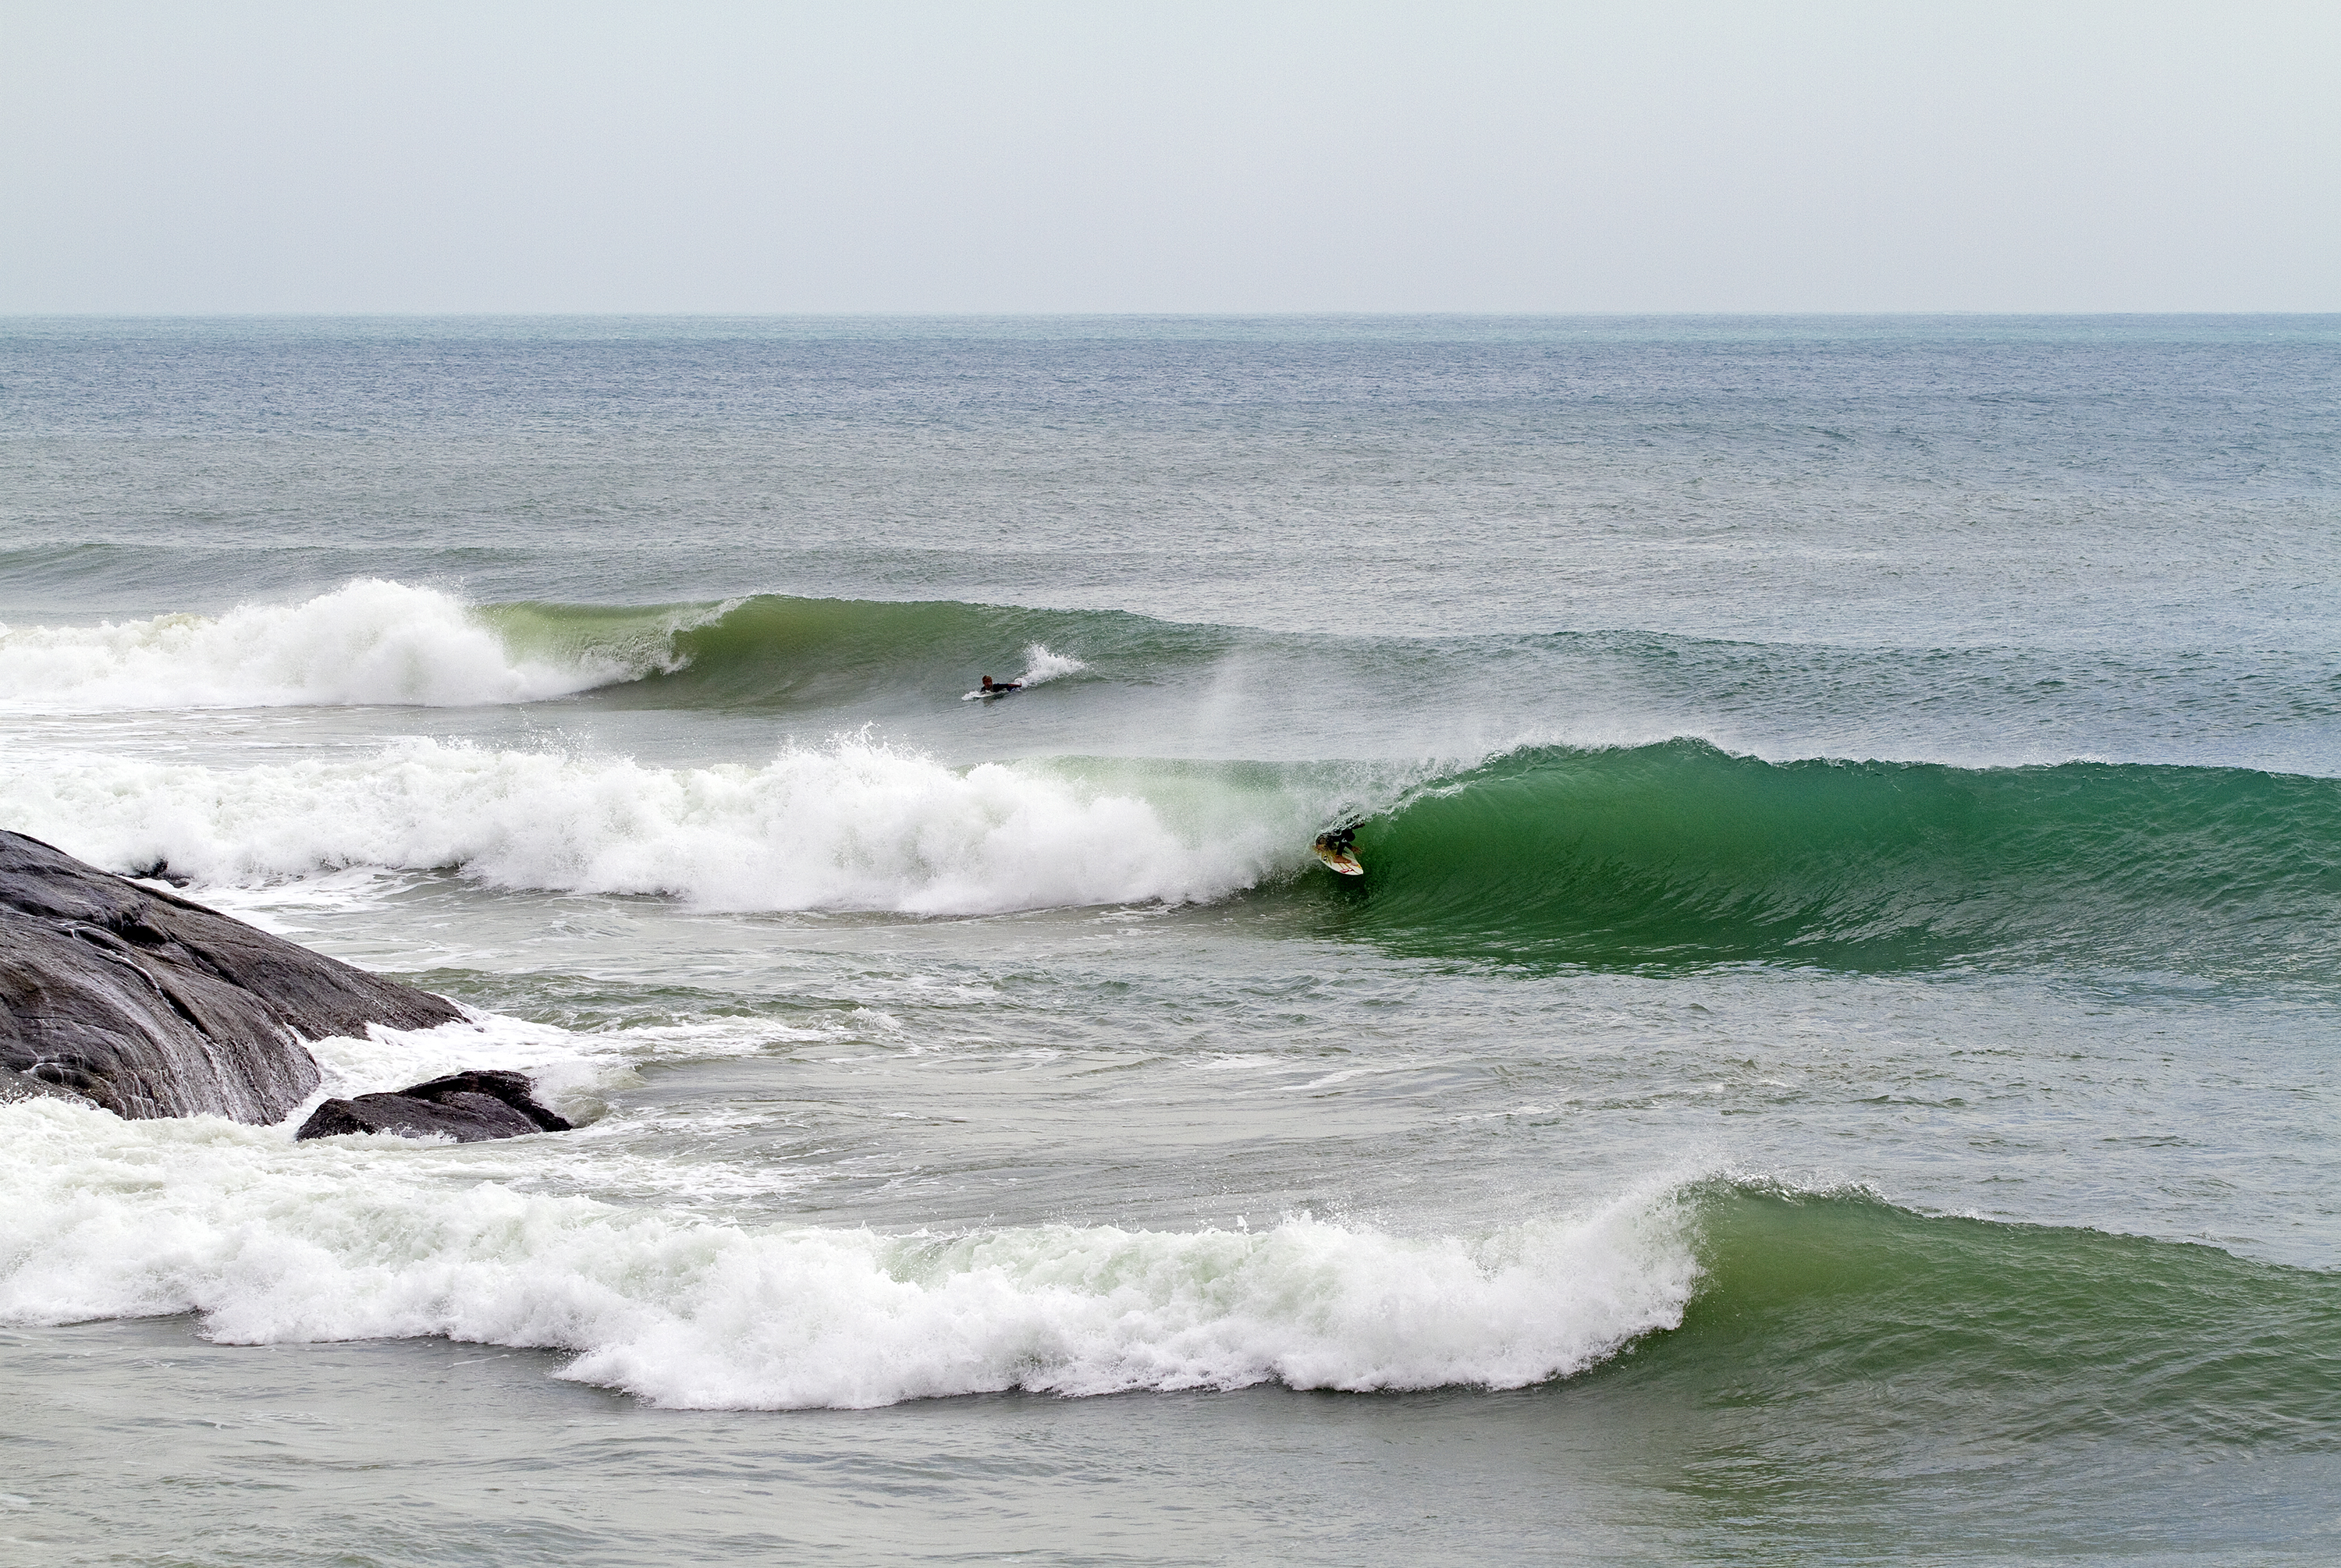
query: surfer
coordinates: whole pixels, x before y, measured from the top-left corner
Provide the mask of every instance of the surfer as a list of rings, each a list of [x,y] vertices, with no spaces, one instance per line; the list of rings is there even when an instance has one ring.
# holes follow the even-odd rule
[[[1365,868],[1353,853],[1353,843],[1359,824],[1354,822],[1320,834],[1313,842],[1312,849],[1318,859],[1329,868],[1343,876],[1362,876]]]
[[[987,697],[1002,696],[1021,689],[1021,682],[995,683],[990,675],[983,675],[981,679],[981,692]]]

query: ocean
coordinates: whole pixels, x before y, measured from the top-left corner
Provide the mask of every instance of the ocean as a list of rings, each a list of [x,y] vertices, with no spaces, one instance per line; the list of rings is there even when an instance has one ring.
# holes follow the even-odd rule
[[[487,1145],[327,1139],[206,1118],[134,1123],[54,1100],[0,1106],[0,1562],[134,1564],[2329,1563],[2341,1545],[2341,318],[1362,318],[15,320],[0,323],[0,824],[461,1003],[469,1023],[317,1044],[324,1098],[472,1067],[524,1068],[579,1131]],[[1310,839],[1352,822],[1363,878],[1327,873]]]

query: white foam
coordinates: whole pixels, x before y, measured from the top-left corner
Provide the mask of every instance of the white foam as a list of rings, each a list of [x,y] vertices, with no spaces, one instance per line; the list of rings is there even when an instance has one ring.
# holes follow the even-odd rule
[[[867,1407],[911,1398],[1020,1389],[1071,1394],[1282,1384],[1362,1392],[1465,1384],[1511,1388],[1583,1370],[1640,1334],[1677,1325],[1698,1275],[1684,1221],[1664,1193],[1626,1199],[1589,1215],[1532,1221],[1473,1236],[1408,1237],[1300,1218],[1260,1231],[1160,1232],[1059,1225],[940,1237],[716,1223],[675,1208],[630,1208],[430,1174],[444,1159],[453,1177],[471,1151],[355,1137],[294,1146],[284,1129],[252,1129],[209,1118],[136,1124],[52,1100],[0,1107],[0,1317],[19,1324],[197,1312],[214,1339],[245,1344],[424,1335],[579,1352],[564,1374],[688,1408]],[[504,1158],[575,1159],[580,1145],[548,1140],[504,1146]]]
[[[682,897],[708,908],[959,914],[1221,897],[1296,860],[1310,834],[1312,803],[1294,794],[1166,785],[1161,802],[1025,764],[989,764],[960,771],[919,755],[852,739],[787,752],[762,765],[679,769],[413,739],[360,759],[320,759],[234,769],[85,755],[0,761],[0,819],[100,865],[125,871],[162,859],[199,883],[245,884],[354,868],[456,870],[494,887]]]
[[[573,693],[645,673],[609,657],[584,655],[567,660],[521,659],[460,600],[432,589],[365,579],[295,605],[248,605],[214,618],[183,614],[96,627],[0,629],[0,703],[14,710],[77,712],[175,708],[400,703],[446,706],[521,702]]]
[[[1038,686],[1088,669],[1084,661],[1075,657],[1053,652],[1041,644],[1034,642],[1025,650],[1026,669],[1016,680],[1025,687]]]
[[[604,1110],[608,1090],[638,1081],[638,1069],[647,1064],[752,1056],[809,1041],[835,1039],[850,1028],[836,1020],[817,1027],[795,1027],[767,1018],[727,1019],[626,1029],[616,1034],[577,1033],[553,1026],[492,1013],[470,1012],[463,1021],[407,1031],[374,1024],[363,1037],[334,1037],[307,1043],[321,1069],[321,1083],[309,1097],[282,1120],[296,1128],[318,1104],[328,1098],[389,1091],[459,1071],[507,1069],[523,1072],[531,1078],[536,1097],[572,1120],[587,1121]]]
[[[364,1037],[334,1037],[309,1043],[324,1076],[309,1105],[325,1098],[388,1091],[463,1069],[510,1069],[529,1071],[548,1093],[629,1072],[632,1065],[604,1043],[553,1027],[496,1015],[480,1014],[463,1021],[412,1031],[373,1025]],[[303,1116],[297,1112],[285,1119],[296,1126]]]

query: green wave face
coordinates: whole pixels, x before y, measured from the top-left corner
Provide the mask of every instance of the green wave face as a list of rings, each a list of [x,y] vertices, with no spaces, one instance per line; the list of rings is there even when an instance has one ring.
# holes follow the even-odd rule
[[[758,596],[722,603],[611,608],[533,603],[493,605],[479,611],[516,656],[610,664],[621,671],[595,700],[627,707],[766,710],[848,702],[910,691],[959,690],[987,672],[1004,681],[1020,674],[1021,651],[1033,643],[1077,650],[1091,665],[1149,671],[1207,658],[1230,639],[1214,629],[1181,627],[1124,612],[1044,610],[947,601],[901,602]],[[990,669],[971,668],[971,659],[994,660]]]
[[[1310,927],[1415,956],[1629,968],[1750,961],[1883,970],[2014,958],[2186,976],[2334,982],[2341,955],[2341,781],[2231,769],[2106,763],[1977,769],[1929,764],[1763,761],[1683,740],[1614,750],[1527,748],[1416,789],[1366,822],[1357,839],[1369,876],[1335,885],[1319,877],[1258,895]],[[611,609],[523,603],[481,610],[517,656],[609,668],[612,680],[592,698],[608,706],[767,710],[828,705],[872,712],[963,690],[981,672],[1009,678],[1032,644],[1078,654],[1097,700],[1179,680],[1265,636],[1108,611],[1061,611],[960,603],[818,600],[767,595],[721,603]],[[1377,794],[1327,784],[1343,764],[1276,768],[1265,792],[1334,805]],[[1174,764],[1123,761],[1116,782],[1170,810],[1195,787]],[[1336,660],[1387,686],[1420,675],[1394,649],[1345,642]],[[1296,859],[1314,829],[1292,828]]]
[[[1934,764],[1768,762],[1679,741],[1621,750],[1526,749],[1451,779],[1364,826],[1356,843],[1370,873],[1359,885],[1317,888],[1333,929],[1418,955],[1601,966],[1764,960],[1870,969],[1933,965],[1990,955],[2074,958],[2153,971],[2330,980],[2341,951],[2341,781],[2233,769],[2089,764],[1971,770]]]
[[[2214,1248],[2059,1228],[1920,1216],[1862,1194],[1801,1195],[1718,1183],[1692,1198],[1704,1276],[1679,1328],[1651,1337],[1593,1378],[1669,1388],[1752,1425],[1828,1432],[1839,1454],[1891,1455],[2097,1439],[2312,1452],[2341,1450],[2341,1276],[2243,1260]]]

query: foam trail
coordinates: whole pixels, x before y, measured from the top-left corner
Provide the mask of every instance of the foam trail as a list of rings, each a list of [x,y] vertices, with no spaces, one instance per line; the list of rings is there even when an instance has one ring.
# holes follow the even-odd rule
[[[1,1107],[0,1319],[23,1324],[195,1312],[213,1339],[250,1344],[423,1335],[579,1352],[565,1375],[684,1408],[869,1407],[908,1399],[1016,1389],[1073,1394],[1283,1384],[1357,1391],[1526,1384],[1582,1370],[1641,1334],[1678,1325],[1698,1275],[1684,1222],[1667,1196],[1624,1200],[1587,1217],[1532,1221],[1474,1237],[1402,1238],[1370,1229],[1296,1219],[1260,1232],[1158,1232],[1054,1225],[941,1237],[708,1223],[674,1209],[643,1210],[425,1176],[433,1160],[470,1155],[357,1138],[291,1146],[282,1129],[247,1129],[212,1120],[134,1124],[54,1101]]]
[[[648,673],[648,667],[600,651],[547,658],[519,657],[461,600],[437,590],[379,580],[362,580],[296,605],[246,605],[217,617],[171,614],[145,620],[71,628],[0,629],[0,702],[20,710],[68,712],[175,708],[366,704],[471,705],[529,701],[573,693]]]
[[[234,770],[96,757],[0,764],[0,811],[14,826],[120,871],[161,859],[205,883],[246,883],[355,867],[453,869],[504,888],[680,896],[712,908],[856,909],[947,914],[1224,897],[1291,861],[1308,839],[1309,802],[1287,791],[1190,790],[1171,805],[1053,775],[1035,766],[991,764],[959,772],[924,757],[855,741],[786,752],[765,765],[679,769],[411,739],[357,760],[319,759]]]

